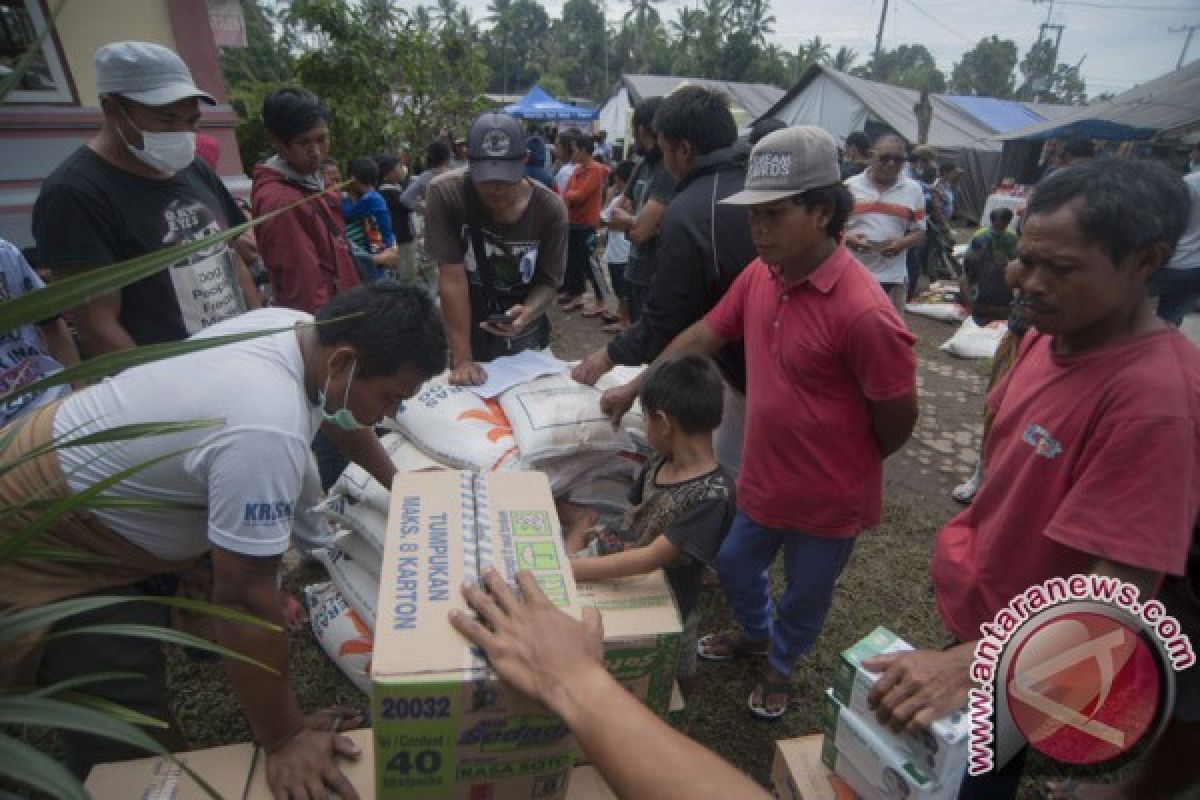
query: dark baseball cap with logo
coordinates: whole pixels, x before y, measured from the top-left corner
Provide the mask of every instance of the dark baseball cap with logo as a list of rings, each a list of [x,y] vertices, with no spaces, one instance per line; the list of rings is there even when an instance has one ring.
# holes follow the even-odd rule
[[[841,183],[836,141],[826,130],[815,126],[794,126],[773,132],[761,139],[751,152],[743,191],[737,193],[721,201],[726,204],[747,206],[770,203],[814,189]]]
[[[469,171],[474,181],[502,181],[516,183],[524,177],[525,158],[528,153],[523,132],[516,119],[506,114],[498,113],[484,113],[477,118],[470,129],[467,141],[467,154]]]

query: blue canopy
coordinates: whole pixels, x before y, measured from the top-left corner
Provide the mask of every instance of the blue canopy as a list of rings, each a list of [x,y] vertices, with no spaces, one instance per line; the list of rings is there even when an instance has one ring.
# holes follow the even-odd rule
[[[967,113],[997,133],[1002,133],[1039,124],[1046,118],[1032,110],[1023,103],[988,97],[955,95],[943,95],[943,99]]]
[[[536,120],[560,120],[591,121],[597,118],[599,112],[595,109],[575,106],[560,102],[536,85],[520,100],[503,108],[506,113],[518,118]]]

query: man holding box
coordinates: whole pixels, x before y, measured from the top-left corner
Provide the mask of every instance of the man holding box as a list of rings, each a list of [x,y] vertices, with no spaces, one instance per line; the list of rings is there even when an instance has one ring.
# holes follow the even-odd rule
[[[966,703],[971,686],[970,669],[980,627],[1023,591],[1048,579],[1082,573],[1114,576],[1138,587],[1144,602],[1157,593],[1165,575],[1182,575],[1200,504],[1200,407],[1200,351],[1177,331],[1155,317],[1148,299],[1147,280],[1167,262],[1186,224],[1189,202],[1182,180],[1158,163],[1109,159],[1060,170],[1037,186],[1018,249],[1021,305],[1036,329],[1025,336],[1011,371],[987,398],[995,417],[985,447],[986,477],[972,506],[950,521],[938,536],[931,567],[937,602],[944,624],[961,643],[949,649],[878,657],[863,665],[883,673],[872,695],[881,722],[917,730]],[[1166,761],[1173,766],[1125,793],[1138,798],[1169,796],[1170,787],[1196,781],[1196,759],[1181,757],[1197,733],[1200,709],[1181,703],[1158,746],[1182,755]],[[1014,798],[1025,757],[1018,755],[998,772],[965,781],[961,798]],[[1180,674],[1181,687],[1197,674],[1194,668]]]

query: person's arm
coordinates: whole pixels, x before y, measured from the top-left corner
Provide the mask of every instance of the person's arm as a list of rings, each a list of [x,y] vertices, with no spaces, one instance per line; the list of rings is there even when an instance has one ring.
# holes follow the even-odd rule
[[[482,617],[482,623],[459,611],[451,612],[450,623],[471,642],[484,650],[497,674],[520,692],[539,701],[565,721],[586,754],[618,797],[657,798],[661,800],[767,800],[766,791],[707,749],[670,727],[612,679],[602,664],[602,623],[596,609],[586,609],[581,623],[553,606],[527,570],[517,573],[516,579],[524,600],[518,599],[496,571],[488,571],[483,577],[485,589],[467,586],[463,591],[468,603]]]
[[[48,354],[66,368],[80,363],[80,356],[73,337],[65,320],[61,316],[38,326],[46,343]]]
[[[911,435],[918,417],[918,403],[917,394],[914,388],[908,395],[884,401],[872,401],[869,405],[871,415],[872,429],[882,456],[886,458],[901,448]]]
[[[657,362],[674,353],[695,352],[710,355],[714,354],[730,341],[720,336],[717,332],[705,319],[701,319],[677,336],[653,361]],[[626,384],[604,391],[600,402],[602,411],[613,420],[614,425],[618,424],[626,411],[631,407],[640,390],[640,376]]]
[[[390,488],[397,470],[391,459],[372,429],[366,428],[353,431],[346,431],[326,422],[321,426],[322,431],[348,459],[364,469],[383,486]],[[391,410],[392,416],[396,412]]]
[[[656,198],[648,200],[633,220],[627,232],[627,238],[636,245],[644,245],[658,234],[661,221],[667,207],[665,203]]]
[[[246,263],[241,256],[236,247],[230,246],[230,255],[234,262],[235,266],[236,279],[243,295],[247,310],[255,310],[263,307],[263,302],[256,285]]]
[[[119,320],[122,300],[120,291],[114,291],[72,309],[71,314],[79,333],[80,340],[87,356],[91,357],[131,349],[137,344]]]
[[[474,361],[471,345],[471,313],[469,293],[469,283],[465,264],[439,264],[439,294],[451,358],[450,383],[462,385],[480,385],[486,380],[486,372]]]
[[[395,239],[392,227],[391,216],[385,200],[377,191],[368,196],[368,205],[378,227],[385,248],[391,248],[395,246]]]
[[[425,189],[428,181],[423,179],[425,174],[423,174],[412,181],[408,187],[400,194],[399,201],[402,206],[412,212],[423,212],[423,200]]]
[[[880,253],[887,258],[891,258],[909,249],[920,246],[923,242],[925,237],[925,230],[922,228],[917,228],[908,232],[903,236],[889,240],[880,247]]]
[[[276,798],[307,796],[310,786],[336,791],[341,797],[357,800],[358,794],[336,765],[337,756],[357,758],[360,753],[351,739],[307,726],[288,677],[288,648],[276,579],[281,557],[248,557],[215,547],[212,552],[214,576],[213,603],[277,625],[274,630],[216,619],[217,638],[223,646],[265,665],[268,669],[233,659],[225,659],[231,684],[257,741],[265,750],[267,779]]]
[[[571,563],[576,582],[593,582],[645,574],[667,565],[683,552],[665,536],[659,535],[649,544],[643,547],[635,547],[616,553],[595,557],[575,559]]]

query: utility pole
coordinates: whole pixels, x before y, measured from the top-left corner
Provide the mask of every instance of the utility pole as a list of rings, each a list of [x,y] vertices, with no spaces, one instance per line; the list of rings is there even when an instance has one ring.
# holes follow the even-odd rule
[[[1185,32],[1186,36],[1184,44],[1177,62],[1176,69],[1181,68],[1189,48],[1192,37],[1195,31],[1200,28],[1200,24],[1195,24],[1169,28],[1169,33],[1178,33]]]
[[[875,45],[873,60],[873,78],[880,79],[880,56],[884,27],[888,5],[888,0],[883,0],[883,2],[877,34]]]

